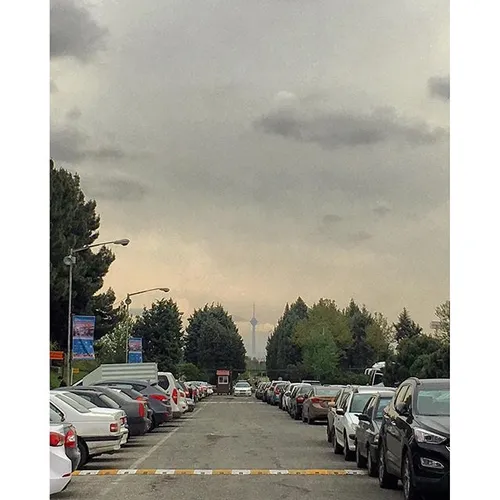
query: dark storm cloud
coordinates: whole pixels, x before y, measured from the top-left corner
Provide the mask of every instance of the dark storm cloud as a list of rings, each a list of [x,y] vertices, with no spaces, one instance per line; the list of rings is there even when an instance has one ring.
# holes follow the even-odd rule
[[[448,76],[446,77],[433,77],[428,80],[428,87],[429,93],[432,97],[436,97],[442,100],[446,101],[450,101],[450,77]]]
[[[139,180],[131,178],[121,178],[110,176],[105,176],[99,175],[99,179],[89,179],[87,183],[89,196],[96,200],[115,201],[141,201],[149,191],[148,187]]]
[[[77,3],[75,0],[51,0],[50,13],[50,52],[51,58],[59,58],[72,57],[82,62],[87,62],[94,53],[104,47],[104,41],[107,34],[107,30],[99,25],[93,18],[82,2]]]
[[[86,159],[103,160],[118,160],[128,156],[119,148],[101,145],[94,147],[88,147],[89,137],[74,126],[65,126],[51,127],[50,152],[51,156],[57,162],[79,163]]]
[[[407,121],[397,115],[395,111],[391,108],[378,109],[368,114],[354,114],[343,112],[322,112],[305,113],[285,108],[281,108],[262,117],[254,124],[258,130],[303,142],[317,143],[325,149],[331,149],[372,145],[391,141],[416,145],[433,144],[445,139],[448,135],[446,130],[441,128],[431,128],[425,122],[413,121]]]

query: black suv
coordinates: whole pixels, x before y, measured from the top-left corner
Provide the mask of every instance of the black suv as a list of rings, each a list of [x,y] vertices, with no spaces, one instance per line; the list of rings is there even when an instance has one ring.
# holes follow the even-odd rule
[[[449,497],[450,485],[450,422],[450,379],[419,379],[412,377],[403,382],[398,388],[394,398],[384,411],[379,440],[379,483],[381,488],[396,488],[399,478],[402,482],[405,500],[417,500],[421,493],[439,493],[441,498]]]

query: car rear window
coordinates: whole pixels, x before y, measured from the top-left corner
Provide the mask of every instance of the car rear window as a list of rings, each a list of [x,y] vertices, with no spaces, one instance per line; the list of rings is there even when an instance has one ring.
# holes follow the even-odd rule
[[[73,400],[77,403],[83,406],[88,409],[94,408],[98,406],[96,405],[87,399],[74,393],[69,392],[65,395]]]
[[[120,407],[120,405],[108,396],[104,393],[99,395],[100,399],[106,403],[110,408],[119,409]]]
[[[335,396],[338,392],[338,390],[334,388],[321,386],[315,386],[314,391],[316,395],[321,396],[335,397]]]
[[[351,401],[349,412],[354,413],[362,413],[363,410],[366,404],[371,397],[373,397],[373,394],[368,393],[365,393],[361,394],[354,394]]]
[[[375,418],[377,420],[381,420],[383,417],[383,412],[384,410],[391,401],[393,397],[381,397],[379,401],[379,404]]]
[[[295,393],[298,394],[304,394],[310,391],[311,387],[311,385],[304,385],[299,387],[297,392]]]
[[[53,423],[60,423],[64,422],[64,416],[51,402],[50,407],[50,422]]]
[[[72,399],[67,397],[63,394],[56,394],[55,397],[66,403],[66,404],[74,409],[80,413],[90,413],[90,410],[78,403]]]

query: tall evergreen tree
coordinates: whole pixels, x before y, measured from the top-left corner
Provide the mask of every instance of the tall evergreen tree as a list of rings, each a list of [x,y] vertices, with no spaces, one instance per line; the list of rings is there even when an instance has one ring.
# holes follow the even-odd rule
[[[71,249],[93,244],[99,236],[100,218],[96,211],[96,201],[86,199],[80,185],[79,176],[61,168],[56,168],[51,159],[50,166],[50,340],[57,343],[62,350],[67,348],[68,293],[68,268],[63,261]],[[96,315],[96,339],[111,331],[122,318],[121,311],[113,306],[116,299],[114,292],[110,289],[105,292],[97,293],[103,287],[103,279],[115,258],[113,253],[107,248],[103,247],[98,251],[86,250],[76,254],[76,263],[73,267],[73,310],[74,314]]]
[[[133,332],[135,337],[142,337],[143,341],[143,358],[145,362],[157,362],[159,370],[166,371],[175,372],[177,366],[180,362],[182,358],[182,324],[181,313],[178,308],[177,304],[170,298],[156,301],[149,309],[144,309],[142,314],[138,319],[134,326]]]
[[[422,328],[412,320],[409,313],[405,307],[399,315],[398,322],[393,325],[395,330],[395,339],[398,343],[402,340],[407,338],[411,338],[422,334]]]

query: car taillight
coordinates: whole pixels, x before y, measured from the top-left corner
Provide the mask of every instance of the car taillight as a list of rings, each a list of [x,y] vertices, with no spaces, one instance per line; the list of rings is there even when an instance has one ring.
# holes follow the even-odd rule
[[[297,402],[303,402],[304,399],[303,396],[298,396],[296,399]]]
[[[275,394],[279,394],[280,391],[277,387],[275,390]]]
[[[139,406],[139,416],[141,417],[145,417],[145,405],[142,401]]]
[[[172,398],[175,404],[177,404],[178,398],[178,391],[175,387],[172,391]]]
[[[124,426],[127,424],[127,417],[122,416],[121,418],[120,416],[121,425]]]
[[[148,396],[159,401],[163,402],[167,402],[168,400],[167,396],[162,394],[152,394]]]
[[[311,397],[311,402],[314,404],[320,403],[321,402],[319,398],[313,397],[312,399]]]
[[[117,423],[111,423],[110,426],[110,432],[114,433],[119,431],[119,424]]]
[[[54,447],[63,446],[65,441],[65,437],[61,434],[57,432],[50,432],[50,446]]]
[[[77,444],[77,440],[76,435],[74,431],[70,429],[66,434],[64,443],[66,448],[76,448]]]
[[[138,401],[146,401],[146,398],[142,396],[139,396],[135,399]]]

